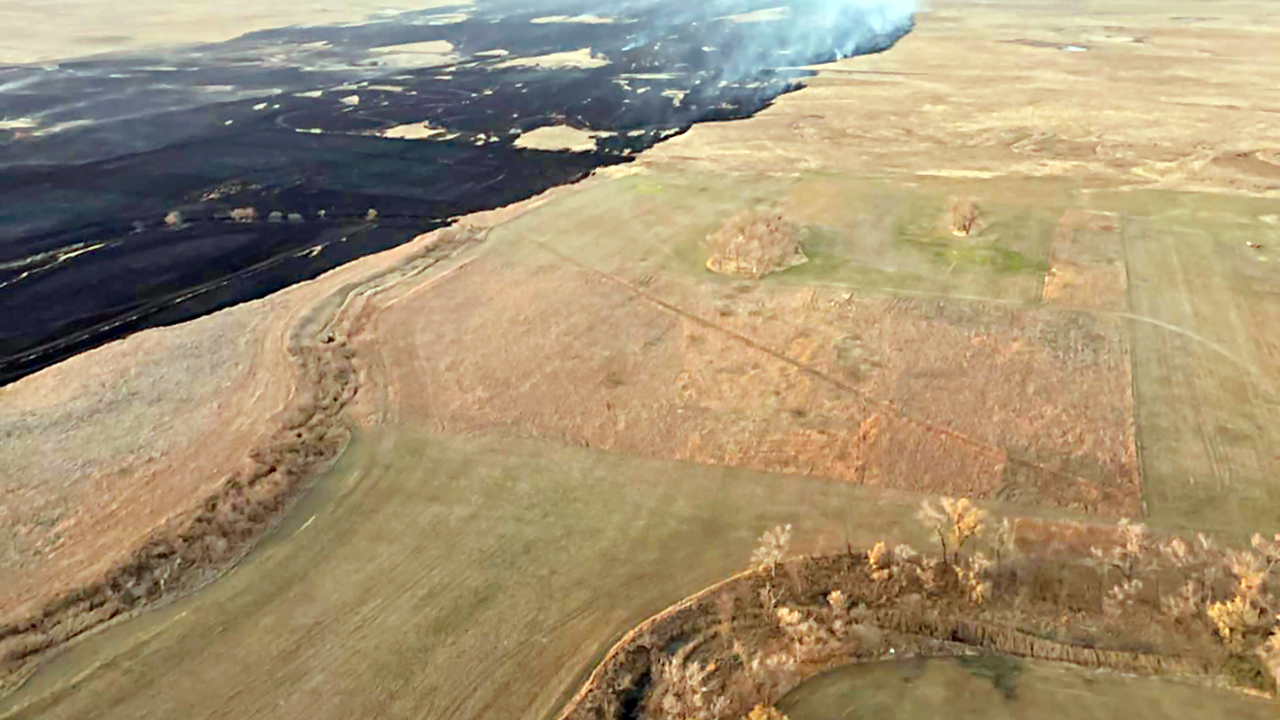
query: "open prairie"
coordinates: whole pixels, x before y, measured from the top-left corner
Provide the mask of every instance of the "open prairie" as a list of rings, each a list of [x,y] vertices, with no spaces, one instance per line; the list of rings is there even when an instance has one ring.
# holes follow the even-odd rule
[[[917,17],[917,29],[890,52],[837,62],[751,120],[699,125],[629,163],[507,209],[461,219],[469,235],[432,234],[251,304],[111,344],[0,389],[5,503],[0,520],[0,649],[42,632],[12,656],[0,718],[553,717],[614,640],[645,617],[744,567],[762,530],[792,522],[798,553],[867,545],[879,539],[929,543],[914,514],[922,498],[963,494],[1016,518],[1101,523],[1134,516],[1160,531],[1204,531],[1229,540],[1280,530],[1280,141],[1280,11],[1268,2],[938,2]],[[1265,700],[1029,664],[1012,703],[952,663],[860,669],[804,687],[782,706],[796,719],[829,717],[850,694],[926,716],[940,692],[970,692],[1009,717],[1036,717],[1048,706],[1116,714],[1115,697],[1150,700],[1153,717],[1272,717]],[[773,211],[793,225],[806,261],[757,281],[709,273],[706,238],[740,211]],[[122,567],[151,583],[158,558],[197,571],[202,590],[176,597],[108,574]],[[314,472],[288,480],[293,505],[257,496],[245,466],[268,477],[302,454]],[[65,593],[83,585],[105,598],[82,613]],[[353,434],[337,461],[307,444]],[[248,556],[191,548],[247,547],[266,537]],[[218,512],[248,517],[229,536]]]

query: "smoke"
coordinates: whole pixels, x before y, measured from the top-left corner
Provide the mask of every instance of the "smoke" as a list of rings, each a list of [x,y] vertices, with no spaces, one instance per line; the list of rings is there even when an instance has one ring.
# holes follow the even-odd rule
[[[781,6],[786,10],[782,17],[751,22],[729,21],[728,25],[713,25],[714,30],[725,35],[731,45],[721,57],[723,79],[736,81],[770,68],[806,65],[887,50],[913,27],[914,0],[797,0]]]
[[[912,29],[916,0],[660,0],[617,0],[609,2],[574,0],[499,0],[482,3],[481,8],[497,10],[501,14],[574,16],[587,14],[612,18],[636,29],[624,51],[649,51],[661,55],[664,40],[680,42],[695,36],[721,81],[744,82],[771,68],[794,67],[886,50]],[[692,64],[699,62],[695,57],[687,59]]]

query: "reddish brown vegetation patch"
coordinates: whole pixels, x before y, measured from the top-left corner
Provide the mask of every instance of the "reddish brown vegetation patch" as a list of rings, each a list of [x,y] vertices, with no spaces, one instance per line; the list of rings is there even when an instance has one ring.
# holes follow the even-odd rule
[[[401,338],[386,366],[403,369],[394,381],[404,411],[427,413],[442,432],[465,432],[504,427],[517,432],[647,456],[812,475],[938,493],[1000,496],[1115,514],[1136,513],[1139,499],[1132,435],[1126,346],[1120,323],[1083,313],[1003,309],[964,302],[857,298],[829,290],[701,284],[685,278],[660,276],[640,286],[558,259],[533,268],[484,258],[431,290],[393,308],[383,332]]]
[[[1073,210],[1064,214],[1059,222],[1049,257],[1050,268],[1045,277],[1043,299],[1049,303],[1089,309],[1118,311],[1126,308],[1127,273],[1123,257],[1123,243],[1117,218],[1112,216]]]

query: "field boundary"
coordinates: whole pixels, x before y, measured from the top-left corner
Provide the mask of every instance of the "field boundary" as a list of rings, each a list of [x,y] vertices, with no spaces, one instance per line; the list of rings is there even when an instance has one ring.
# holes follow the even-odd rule
[[[0,698],[20,687],[44,658],[74,639],[107,624],[199,589],[239,563],[266,533],[276,526],[290,506],[345,448],[352,434],[347,409],[360,387],[353,340],[366,322],[369,298],[397,284],[413,278],[483,242],[488,232],[463,226],[440,231],[425,248],[393,266],[338,287],[307,312],[289,334],[287,350],[296,367],[296,394],[281,415],[281,423],[265,443],[248,451],[251,469],[227,475],[217,489],[193,508],[168,521],[95,582],[73,589],[27,617],[0,626]]]
[[[804,665],[778,682],[778,698],[817,674],[850,664],[917,657],[955,657],[986,652],[1145,676],[1160,676],[1223,685],[1220,665],[1212,659],[1080,644],[1049,639],[1018,630],[1009,615],[1008,622],[974,619],[974,615],[991,615],[972,606],[968,611],[944,606],[903,610],[895,604],[868,610],[862,625],[889,640],[873,648],[845,649]],[[867,554],[848,552],[790,559],[774,573],[766,569],[750,569],[736,574],[683,599],[639,623],[615,642],[557,716],[557,720],[609,720],[631,716],[618,709],[643,703],[657,665],[684,652],[675,648],[709,644],[706,639],[725,628],[724,607],[733,598],[754,597],[771,583],[784,583],[783,577],[804,578],[797,600],[814,595],[814,590],[828,587],[835,577],[851,568],[866,568]],[[745,653],[764,649],[751,647],[751,631],[733,634],[733,642],[746,645]]]

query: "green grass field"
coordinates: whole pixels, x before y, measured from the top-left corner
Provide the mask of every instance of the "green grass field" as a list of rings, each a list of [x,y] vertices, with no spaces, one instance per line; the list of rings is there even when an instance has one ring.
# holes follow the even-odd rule
[[[44,666],[24,689],[0,703],[0,718],[52,718],[364,717],[374,708],[392,717],[543,719],[554,714],[612,642],[645,617],[745,567],[760,532],[779,523],[795,523],[797,551],[863,546],[885,536],[921,541],[911,498],[832,482],[670,462],[647,461],[585,449],[501,437],[443,440],[403,428],[361,437],[319,487],[288,517],[288,522],[241,566],[198,594],[86,638]]]
[[[787,695],[778,705],[793,720],[1051,720],[1260,720],[1275,717],[1274,703],[1225,690],[1163,680],[1123,676],[1052,663],[988,656],[973,658],[885,662],[848,666],[812,679]]]

